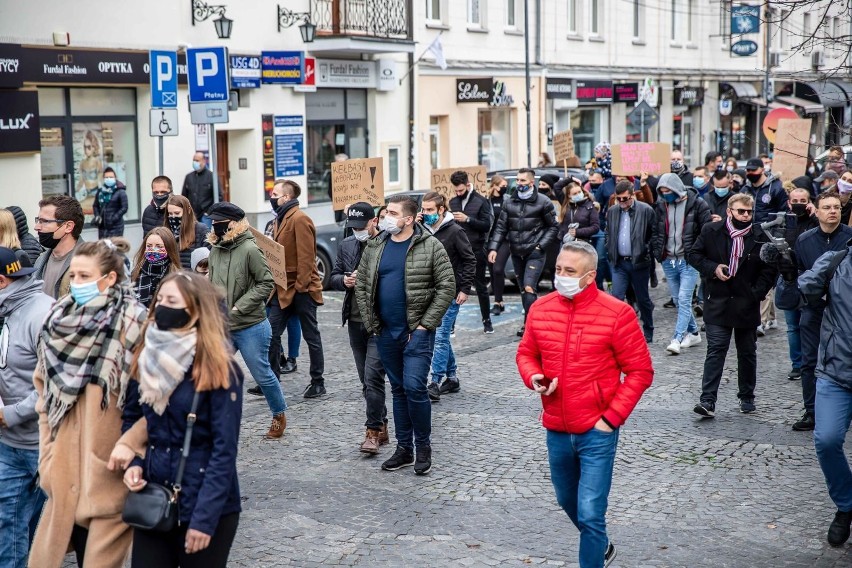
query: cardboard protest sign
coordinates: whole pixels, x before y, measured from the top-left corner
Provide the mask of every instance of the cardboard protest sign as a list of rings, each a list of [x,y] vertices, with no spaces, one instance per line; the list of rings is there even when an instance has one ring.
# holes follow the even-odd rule
[[[467,173],[474,189],[484,196],[487,196],[488,189],[487,176],[487,172],[485,166],[472,166],[466,167],[435,169],[431,170],[430,183],[431,190],[438,192],[445,196],[449,200],[456,196],[455,190],[450,181],[451,175],[457,171],[463,171]]]
[[[810,134],[812,119],[780,119],[778,123],[775,140],[772,169],[773,173],[784,181],[789,181],[806,173]]]
[[[276,284],[286,289],[287,285],[285,257],[285,249],[282,245],[252,227],[248,227],[250,231],[255,238],[258,246],[265,257],[271,271]]]
[[[554,134],[553,141],[555,165],[562,167],[581,167],[581,163],[575,152],[572,129]]]
[[[365,158],[363,159],[352,159],[340,162],[334,162],[330,163],[332,186],[332,204],[335,211],[343,210],[346,206],[360,201],[364,201],[376,206],[384,205],[385,200],[383,162],[383,158]]]
[[[670,172],[671,148],[670,143],[650,143],[633,143],[613,144],[611,148],[612,156],[612,174],[625,176],[632,175],[638,176],[643,171],[651,175],[659,175]]]

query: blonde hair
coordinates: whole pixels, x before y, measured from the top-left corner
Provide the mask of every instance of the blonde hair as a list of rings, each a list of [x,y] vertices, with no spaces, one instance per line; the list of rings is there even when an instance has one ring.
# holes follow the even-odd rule
[[[785,181],[782,186],[785,191],[788,195],[794,190],[798,188],[792,183],[794,182],[790,181]]]
[[[744,193],[737,193],[729,198],[728,205],[728,209],[732,208],[733,204],[738,202],[742,202],[746,206],[754,206],[754,200],[752,196],[748,194]]]
[[[17,225],[13,214],[9,211],[5,209],[0,209],[0,246],[12,249],[21,249],[21,244],[17,232]]]

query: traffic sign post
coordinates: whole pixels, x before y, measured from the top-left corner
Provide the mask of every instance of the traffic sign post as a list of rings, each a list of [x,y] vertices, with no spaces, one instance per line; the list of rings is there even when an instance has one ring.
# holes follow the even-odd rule
[[[164,163],[163,136],[178,136],[177,98],[178,91],[177,52],[151,50],[149,54],[149,70],[151,97],[151,105],[149,135],[158,137],[159,155],[159,175],[163,175],[164,169]]]
[[[641,138],[642,143],[646,141],[647,131],[657,123],[660,117],[656,110],[651,107],[644,99],[626,116],[632,125],[640,130]]]

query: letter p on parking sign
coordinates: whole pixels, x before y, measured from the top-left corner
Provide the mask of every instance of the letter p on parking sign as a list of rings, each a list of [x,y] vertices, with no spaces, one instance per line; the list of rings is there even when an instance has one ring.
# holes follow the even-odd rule
[[[178,81],[177,72],[177,52],[163,51],[149,51],[149,62],[151,97],[151,108],[173,108],[177,106]]]
[[[189,99],[191,103],[210,102],[228,102],[229,94],[228,52],[226,47],[211,47],[209,48],[192,48],[187,50],[187,67],[189,91]]]

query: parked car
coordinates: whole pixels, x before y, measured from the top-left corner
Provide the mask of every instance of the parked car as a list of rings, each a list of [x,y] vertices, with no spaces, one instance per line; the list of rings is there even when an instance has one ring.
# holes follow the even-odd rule
[[[487,176],[489,183],[493,176],[498,174],[506,178],[509,185],[509,190],[513,192],[516,184],[517,174],[517,169],[507,169],[488,172]],[[557,175],[561,178],[565,177],[565,170],[562,168],[550,167],[534,168],[536,174],[535,179],[536,185],[542,175],[550,174]],[[584,182],[588,179],[586,171],[580,168],[568,168],[568,175],[579,179]]]

